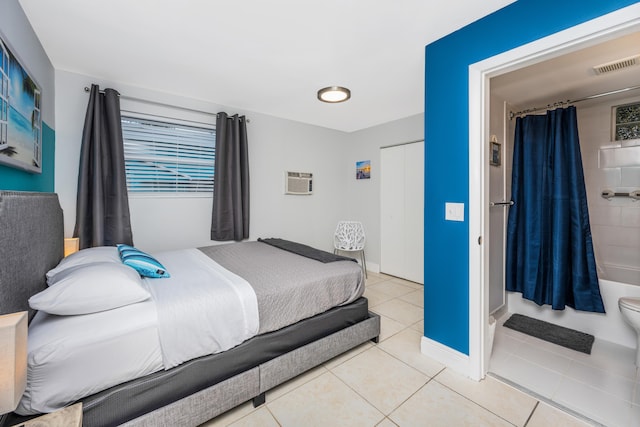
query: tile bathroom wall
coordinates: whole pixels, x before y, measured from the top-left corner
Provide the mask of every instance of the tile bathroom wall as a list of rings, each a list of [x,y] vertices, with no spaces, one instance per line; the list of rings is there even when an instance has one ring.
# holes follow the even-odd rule
[[[600,278],[640,286],[640,202],[629,198],[617,197],[607,200],[601,196],[602,190],[612,190],[616,192],[629,192],[640,189],[640,165],[620,167],[601,167],[607,164],[601,156],[601,149],[613,148],[623,146],[627,149],[632,146],[634,150],[640,150],[640,140],[626,141],[621,144],[620,141],[612,141],[612,106],[640,102],[640,95],[615,101],[609,100],[592,105],[578,106],[578,124],[592,234]]]

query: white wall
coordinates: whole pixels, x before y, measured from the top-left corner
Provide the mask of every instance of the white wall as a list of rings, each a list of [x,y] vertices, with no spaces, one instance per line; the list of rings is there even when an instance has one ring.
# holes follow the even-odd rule
[[[599,277],[603,279],[640,286],[640,203],[630,198],[617,197],[607,200],[601,197],[601,192],[606,189],[622,192],[640,190],[640,166],[632,167],[600,168],[598,162],[600,148],[605,147],[620,146],[620,141],[612,143],[612,106],[640,102],[640,97],[636,96],[612,101],[606,98],[594,105],[577,108],[580,141],[592,235]]]
[[[327,250],[332,250],[332,237],[337,221],[345,216],[347,205],[345,186],[347,164],[342,157],[349,140],[349,134],[251,112],[241,111],[207,102],[185,98],[101,80],[88,76],[57,70],[55,79],[57,120],[56,187],[65,216],[65,235],[70,237],[74,229],[78,166],[82,131],[88,98],[83,89],[93,83],[99,84],[101,88],[111,87],[122,93],[121,104],[123,109],[145,107],[158,113],[162,106],[136,102],[126,98],[136,98],[215,113],[225,111],[230,114],[245,114],[250,121],[248,125],[251,189],[251,213],[250,240],[260,237],[280,237],[297,241]],[[143,250],[154,251],[213,244],[210,239],[211,198],[138,198],[130,195],[130,205],[134,243]],[[314,176],[314,194],[310,196],[297,196],[283,195],[283,174],[285,170],[312,172]],[[201,119],[215,122],[214,115],[200,114]]]
[[[367,237],[366,249],[367,265],[370,271],[379,271],[380,253],[380,147],[424,139],[424,114],[416,115],[359,131],[349,134],[343,157],[341,161],[341,178],[346,190],[345,200],[347,201],[343,219],[350,220],[357,220],[363,223]],[[371,160],[371,179],[356,180],[356,173],[355,162],[364,160]]]
[[[380,194],[379,185],[380,147],[422,139],[424,118],[421,114],[349,134],[252,112],[241,111],[211,103],[114,83],[79,74],[57,70],[55,79],[57,120],[56,187],[65,215],[65,235],[70,237],[74,229],[78,166],[82,132],[88,96],[83,89],[93,83],[116,89],[122,94],[121,103],[123,110],[145,108],[156,114],[167,114],[166,107],[139,102],[130,98],[136,98],[214,113],[224,111],[230,114],[245,114],[250,121],[248,125],[251,189],[251,213],[250,240],[260,237],[279,237],[297,241],[327,250],[332,250],[333,233],[339,219],[362,220],[367,232],[367,261],[370,270],[377,271],[380,258]],[[134,242],[142,250],[155,251],[213,244],[209,239],[210,232],[211,198],[148,198],[129,196]],[[314,194],[310,196],[284,195],[284,174],[286,170],[314,173]],[[372,174],[369,180],[355,180],[355,163],[360,160],[371,160]],[[213,114],[196,114],[199,120],[215,121]],[[193,113],[182,112],[184,118]]]

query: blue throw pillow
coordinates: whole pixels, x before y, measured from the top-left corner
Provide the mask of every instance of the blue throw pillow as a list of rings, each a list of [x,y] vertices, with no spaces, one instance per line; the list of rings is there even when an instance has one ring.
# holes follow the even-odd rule
[[[153,278],[161,278],[170,277],[170,274],[168,273],[163,265],[150,255],[131,246],[123,244],[118,244],[117,247],[123,263],[128,266],[136,270],[141,276]]]

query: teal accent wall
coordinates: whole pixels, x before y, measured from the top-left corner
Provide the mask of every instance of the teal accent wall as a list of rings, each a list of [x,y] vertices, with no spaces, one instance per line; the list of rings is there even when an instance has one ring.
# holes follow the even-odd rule
[[[0,165],[0,190],[6,190],[25,191],[50,192],[54,192],[54,174],[55,152],[55,131],[43,122],[42,143],[42,173],[31,173],[4,165]]]
[[[554,0],[520,0],[427,46],[425,52],[425,260],[424,336],[465,354],[469,355],[469,228],[468,217],[469,188],[468,69],[469,65],[639,2],[620,0],[585,0],[578,2],[565,2]],[[465,203],[465,222],[445,221],[445,202]]]

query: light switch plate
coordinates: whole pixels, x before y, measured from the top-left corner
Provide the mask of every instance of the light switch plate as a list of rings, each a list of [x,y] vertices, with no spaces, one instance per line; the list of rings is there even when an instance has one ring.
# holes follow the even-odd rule
[[[445,220],[454,221],[464,221],[464,203],[457,203],[445,202]]]

